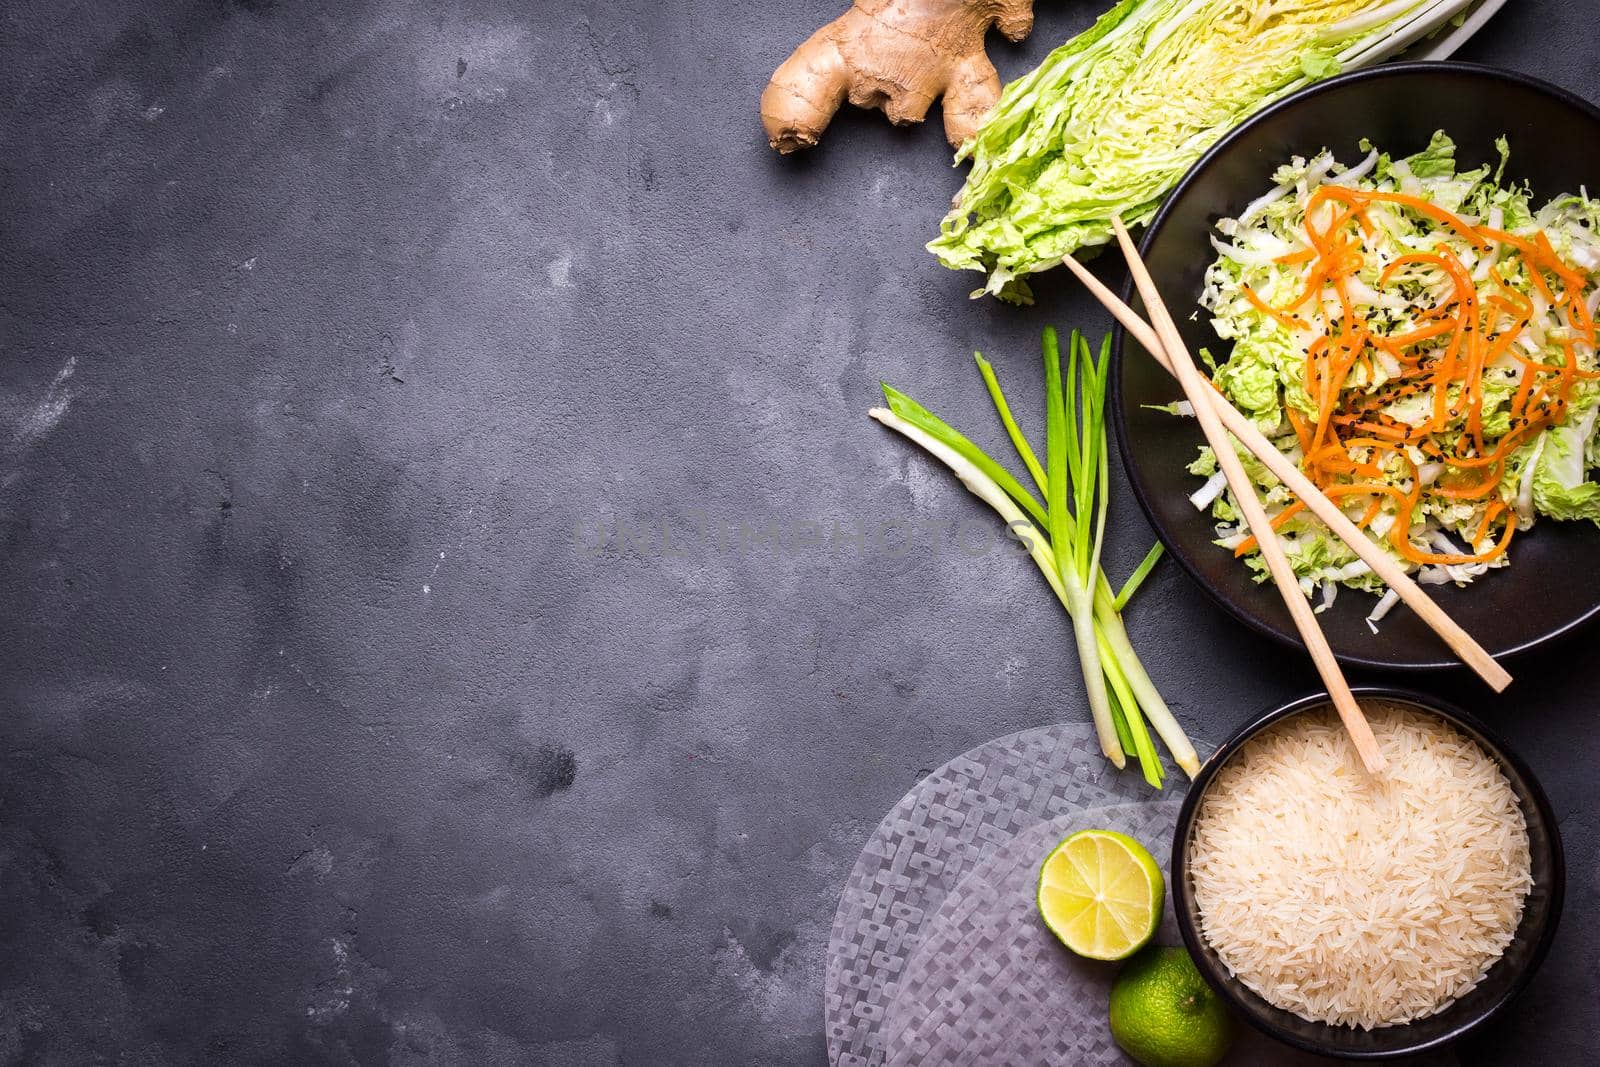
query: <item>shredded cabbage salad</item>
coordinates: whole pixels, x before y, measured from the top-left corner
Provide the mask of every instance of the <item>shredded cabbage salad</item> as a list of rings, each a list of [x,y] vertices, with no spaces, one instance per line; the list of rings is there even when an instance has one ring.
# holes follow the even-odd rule
[[[1367,156],[1348,168],[1328,153],[1293,160],[1273,175],[1274,186],[1237,217],[1220,221],[1211,240],[1218,257],[1208,270],[1202,302],[1219,337],[1234,346],[1222,364],[1204,352],[1214,383],[1363,528],[1424,584],[1466,583],[1510,562],[1510,545],[1539,518],[1600,521],[1600,485],[1585,477],[1600,461],[1600,375],[1597,371],[1595,314],[1600,303],[1600,203],[1581,191],[1535,208],[1529,187],[1504,180],[1509,149],[1502,138],[1498,165],[1459,170],[1453,141],[1440,132],[1424,152],[1397,160],[1364,143]],[[1240,453],[1306,593],[1331,606],[1341,586],[1385,594],[1383,583],[1250,454]],[[1217,520],[1217,543],[1236,552],[1265,582],[1267,569],[1208,448],[1189,469],[1206,480],[1190,500]],[[1374,627],[1398,598],[1387,592],[1369,618]]]

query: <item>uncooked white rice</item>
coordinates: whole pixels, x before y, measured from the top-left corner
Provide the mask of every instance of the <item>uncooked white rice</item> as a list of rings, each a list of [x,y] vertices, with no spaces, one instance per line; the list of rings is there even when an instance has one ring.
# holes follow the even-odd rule
[[[1190,872],[1203,935],[1235,976],[1267,1001],[1309,1020],[1369,1029],[1408,1022],[1438,1012],[1476,985],[1513,939],[1532,880],[1526,822],[1501,768],[1476,743],[1439,717],[1390,704],[1362,702],[1389,768],[1377,778],[1366,774],[1347,735],[1331,711],[1298,714],[1250,741],[1218,774],[1202,802],[1190,853]]]

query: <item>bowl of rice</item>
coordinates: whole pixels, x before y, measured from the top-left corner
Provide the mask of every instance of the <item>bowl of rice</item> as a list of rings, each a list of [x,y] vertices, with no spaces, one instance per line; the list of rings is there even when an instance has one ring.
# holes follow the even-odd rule
[[[1271,1036],[1306,1051],[1356,1060],[1413,1055],[1456,1039],[1496,1014],[1527,984],[1548,950],[1561,912],[1565,875],[1559,831],[1548,801],[1528,767],[1476,719],[1433,698],[1399,690],[1362,688],[1356,691],[1390,767],[1378,777],[1367,774],[1324,693],[1298,700],[1255,720],[1217,750],[1191,786],[1180,814],[1171,866],[1175,913],[1185,942],[1203,975],[1245,1020]]]

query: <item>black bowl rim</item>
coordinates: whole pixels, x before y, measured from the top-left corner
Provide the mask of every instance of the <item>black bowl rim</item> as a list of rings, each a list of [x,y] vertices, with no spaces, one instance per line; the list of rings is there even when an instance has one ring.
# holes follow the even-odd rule
[[[1246,997],[1262,1000],[1252,992],[1236,990],[1205,954],[1205,943],[1190,916],[1191,896],[1188,883],[1187,842],[1203,796],[1218,772],[1240,749],[1263,730],[1296,714],[1332,705],[1327,692],[1309,693],[1270,711],[1241,728],[1213,752],[1190,785],[1178,815],[1169,867],[1174,915],[1185,945],[1207,983],[1244,1019],[1276,1040],[1307,1052],[1349,1060],[1382,1060],[1421,1053],[1452,1043],[1500,1013],[1527,987],[1547,956],[1559,926],[1565,896],[1566,866],[1559,824],[1544,789],[1530,767],[1497,734],[1476,717],[1439,698],[1408,689],[1388,686],[1362,686],[1351,688],[1357,698],[1394,700],[1431,712],[1476,734],[1492,757],[1510,766],[1526,785],[1536,811],[1548,829],[1552,878],[1549,919],[1521,970],[1515,974],[1503,994],[1478,1015],[1438,1038],[1389,1050],[1354,1052],[1334,1051],[1256,1018],[1249,1012]],[[1393,1033],[1405,1033],[1406,1024],[1386,1029]]]
[[[1311,98],[1354,82],[1421,75],[1464,74],[1518,84],[1555,98],[1584,112],[1600,124],[1600,108],[1565,88],[1522,73],[1488,65],[1453,61],[1416,61],[1381,65],[1339,75],[1308,87],[1263,108],[1227,134],[1202,156],[1176,185],[1142,235],[1139,252],[1145,257],[1179,201],[1219,157],[1256,125]],[[1160,518],[1143,485],[1131,475],[1133,465],[1123,404],[1123,364],[1128,348],[1127,330],[1119,323],[1114,324],[1110,407],[1120,458],[1135,496],[1154,532],[1194,582],[1223,609],[1256,632],[1294,648],[1305,648],[1304,642],[1294,630],[1278,627],[1211,584],[1204,576],[1196,559]],[[1430,661],[1400,660],[1336,653],[1337,660],[1348,665],[1398,671],[1439,671],[1464,667],[1460,660],[1448,657]],[[1568,634],[1600,617],[1600,601],[1587,612],[1520,644],[1492,653],[1496,658],[1519,655]],[[1131,276],[1123,285],[1122,300],[1131,307],[1134,303],[1134,286]]]

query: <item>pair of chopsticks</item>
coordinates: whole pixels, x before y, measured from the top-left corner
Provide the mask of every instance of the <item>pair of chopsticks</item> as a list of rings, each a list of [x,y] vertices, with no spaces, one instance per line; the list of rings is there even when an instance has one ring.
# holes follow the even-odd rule
[[[1387,766],[1372,731],[1347,683],[1278,538],[1228,436],[1230,432],[1342,540],[1445,641],[1454,653],[1499,693],[1509,685],[1512,677],[1389,556],[1346,516],[1313,482],[1200,374],[1148,270],[1120,219],[1113,219],[1116,235],[1151,321],[1145,322],[1070,254],[1063,261],[1140,344],[1179,381],[1266,562],[1275,583],[1367,770],[1376,774]]]

